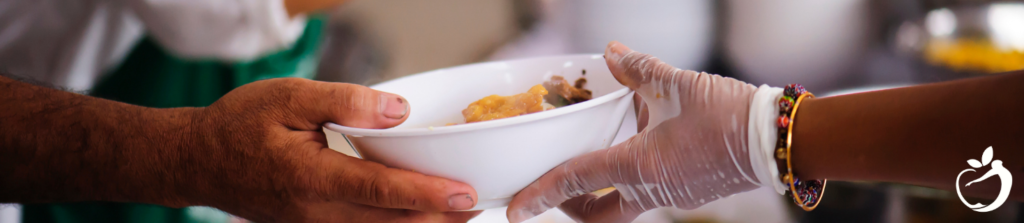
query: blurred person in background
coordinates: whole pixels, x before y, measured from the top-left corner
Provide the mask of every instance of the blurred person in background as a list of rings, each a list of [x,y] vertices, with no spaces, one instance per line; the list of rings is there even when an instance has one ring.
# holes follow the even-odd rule
[[[324,21],[321,17],[309,13],[339,4],[342,0],[264,0],[240,1],[162,0],[96,0],[74,1],[34,0],[1,0],[0,5],[0,69],[52,85],[80,91],[88,91],[90,95],[142,106],[162,108],[207,106],[236,87],[258,80],[282,77],[313,78],[317,63],[317,51]],[[85,202],[60,204],[25,204],[22,219],[27,222],[225,222],[230,217],[222,212],[207,208],[170,208],[157,205]]]

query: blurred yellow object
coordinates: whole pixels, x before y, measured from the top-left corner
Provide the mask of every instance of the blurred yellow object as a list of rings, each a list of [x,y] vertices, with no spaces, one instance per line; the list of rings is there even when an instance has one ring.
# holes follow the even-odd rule
[[[546,110],[543,98],[549,92],[540,84],[532,87],[525,93],[508,96],[491,95],[470,104],[467,108],[462,111],[464,117],[467,123],[483,121],[517,116]]]
[[[1001,49],[997,47],[990,41],[982,39],[967,39],[947,40],[939,39],[930,41],[924,51],[925,58],[929,63],[950,68],[957,71],[977,71],[989,73],[993,73],[1024,69],[1024,52],[1019,50],[1007,49]]]
[[[613,187],[608,187],[610,188],[606,188],[595,191],[592,193],[598,196],[603,196],[609,193],[610,193],[616,189]]]

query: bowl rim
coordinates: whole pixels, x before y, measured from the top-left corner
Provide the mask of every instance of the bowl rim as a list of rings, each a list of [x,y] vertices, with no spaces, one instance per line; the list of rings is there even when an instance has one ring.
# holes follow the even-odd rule
[[[533,113],[514,117],[450,126],[431,126],[419,128],[385,129],[372,129],[348,127],[329,122],[323,125],[327,129],[338,132],[347,136],[360,137],[393,137],[412,136],[435,135],[489,129],[526,123],[552,118],[598,106],[626,96],[634,91],[623,85],[622,88],[602,96],[590,100],[548,111]],[[419,73],[377,84],[370,88],[398,81],[417,75],[455,69],[461,69],[473,66],[485,66],[500,63],[536,60],[549,60],[559,58],[587,57],[591,58],[604,56],[601,54],[573,54],[569,55],[536,57],[508,60],[483,62],[438,69]]]

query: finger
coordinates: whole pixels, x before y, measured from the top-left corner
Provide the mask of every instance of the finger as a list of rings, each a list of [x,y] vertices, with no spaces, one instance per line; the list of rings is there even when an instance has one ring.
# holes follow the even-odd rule
[[[310,205],[299,211],[294,211],[296,219],[286,219],[280,222],[393,222],[404,218],[408,216],[410,212],[409,210],[380,208],[358,204],[347,202],[326,202]]]
[[[643,100],[640,94],[634,94],[635,113],[637,120],[637,132],[642,132],[649,122],[649,111],[647,105]]]
[[[689,80],[682,77],[691,77],[699,73],[692,71],[684,71],[670,65],[651,55],[634,51],[622,44],[616,41],[611,41],[606,48],[605,55],[606,62],[614,77],[622,84],[632,89],[636,90],[640,88],[642,84],[648,83],[652,81],[657,81],[663,83],[674,83],[681,80]]]
[[[554,168],[522,190],[516,194],[510,203],[506,214],[511,222],[522,222],[558,205],[571,198],[579,196],[601,189],[611,187],[613,182],[617,182],[617,174],[612,174],[613,169],[617,172],[620,160],[625,160],[630,157],[618,156],[618,151],[624,151],[627,146],[633,142],[636,136],[610,148],[588,153],[570,160]]]
[[[409,103],[402,97],[395,94],[374,90],[365,86],[342,83],[320,82],[320,89],[324,94],[332,97],[331,100],[322,100],[327,104],[323,105],[331,109],[331,120],[338,124],[351,127],[366,128],[387,128],[395,126],[402,122],[407,118],[410,111]]]
[[[410,111],[409,103],[399,95],[378,91],[364,86],[352,84],[312,81],[312,85],[305,85],[309,89],[301,92],[305,93],[291,99],[290,104],[312,128],[317,129],[325,122],[332,122],[345,126],[361,128],[388,128],[400,124],[407,118]]]
[[[449,223],[464,223],[479,215],[482,211],[449,212],[430,212],[408,211],[406,216],[395,218],[389,221],[374,221],[377,222],[394,222],[398,223],[413,222],[426,222]]]
[[[483,211],[466,211],[462,212],[446,212],[442,213],[444,218],[439,221],[428,221],[431,222],[445,222],[460,223],[464,223],[480,215]],[[423,222],[428,222],[427,220]]]
[[[324,180],[315,188],[320,196],[333,199],[339,199],[369,206],[384,208],[416,210],[430,212],[440,212],[472,209],[478,199],[475,190],[467,184],[438,177],[429,176],[414,172],[385,167],[381,164],[352,157],[338,153],[328,152],[323,155],[323,169]]]
[[[641,108],[643,103],[644,103],[642,98],[639,94],[635,94],[634,92],[633,97],[634,111],[637,116],[638,117],[639,117]]]
[[[479,215],[483,211],[447,212],[426,212],[410,210],[381,208],[350,203],[342,206],[331,205],[320,207],[312,214],[317,215],[321,213],[327,213],[323,216],[315,217],[325,222],[393,222],[397,223],[412,222],[441,222],[464,223]]]
[[[616,190],[604,196],[597,196],[593,194],[588,194],[570,199],[559,205],[559,209],[573,219],[579,222],[608,222],[612,223],[619,222],[630,222],[644,212],[622,200],[621,194]]]

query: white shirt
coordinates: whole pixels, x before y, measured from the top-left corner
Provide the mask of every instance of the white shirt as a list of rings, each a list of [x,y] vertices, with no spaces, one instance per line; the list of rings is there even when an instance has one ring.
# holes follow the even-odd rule
[[[281,0],[4,0],[0,0],[0,70],[17,75],[30,77],[59,86],[81,91],[90,88],[101,74],[120,62],[135,43],[147,32],[166,49],[179,56],[194,58],[211,58],[232,61],[245,61],[287,47],[296,41],[303,31],[306,20],[304,16],[289,17]]]

